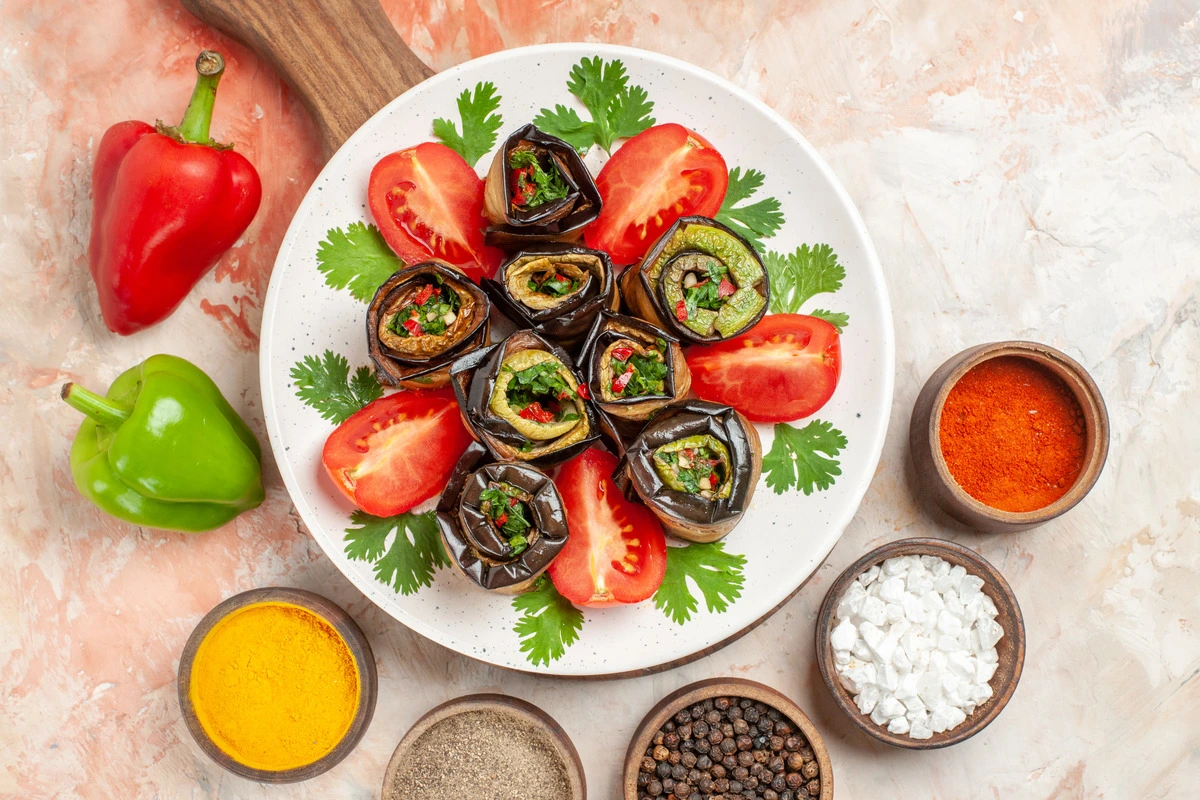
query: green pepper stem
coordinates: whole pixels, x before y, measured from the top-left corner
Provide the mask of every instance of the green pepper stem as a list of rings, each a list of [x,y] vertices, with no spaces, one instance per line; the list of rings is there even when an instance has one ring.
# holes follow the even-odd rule
[[[119,405],[108,399],[96,394],[77,384],[70,382],[63,385],[61,392],[62,399],[73,408],[85,414],[99,424],[112,430],[119,428],[130,416],[131,410]]]
[[[181,138],[186,142],[199,143],[207,143],[210,138],[209,131],[218,84],[225,68],[224,60],[218,52],[204,49],[199,55],[196,62],[197,79],[194,90],[178,130]]]

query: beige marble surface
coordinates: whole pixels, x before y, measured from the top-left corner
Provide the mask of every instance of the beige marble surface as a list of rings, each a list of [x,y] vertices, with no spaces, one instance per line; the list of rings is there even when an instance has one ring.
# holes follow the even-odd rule
[[[562,723],[581,750],[594,798],[613,799],[626,740],[644,711],[664,693],[696,678],[737,674],[775,685],[809,712],[828,739],[840,798],[1192,798],[1200,796],[1200,262],[1200,19],[1196,0],[1057,0],[941,3],[910,0],[454,0],[385,2],[390,18],[421,57],[437,69],[504,47],[558,40],[612,41],[691,59],[749,89],[791,119],[829,161],[862,211],[887,273],[896,315],[898,370],[890,436],[875,481],[855,521],[815,579],[776,616],[733,646],[687,667],[634,681],[581,683],[517,675],[480,665],[423,640],[368,604],[319,551],[298,521],[272,465],[267,503],[219,532],[191,537],[135,529],[99,515],[74,492],[65,455],[78,421],[57,399],[58,384],[72,378],[102,387],[125,367],[161,349],[192,358],[210,370],[265,441],[257,384],[257,332],[270,266],[288,220],[319,166],[319,149],[305,114],[275,76],[250,53],[205,29],[170,0],[4,0],[0,5],[0,427],[0,798],[371,798],[399,735],[429,706],[463,693],[500,690],[538,703]],[[868,547],[912,534],[947,536],[977,549],[1004,571],[1024,606],[1029,646],[1024,678],[1007,710],[988,730],[952,750],[910,754],[872,743],[840,718],[811,661],[814,613],[833,575]],[[1062,348],[1089,367],[1106,395],[1114,429],[1108,467],[1089,499],[1065,518],[1020,536],[987,537],[943,528],[917,507],[903,477],[907,418],[922,380],[945,358],[970,343],[1009,337],[1033,338]],[[379,662],[381,696],[373,725],[356,753],[326,776],[292,787],[263,787],[223,773],[190,742],[175,700],[174,671],[185,637],[204,612],[232,592],[272,583],[317,589],[350,609],[371,637]],[[265,204],[248,233],[166,324],[126,340],[105,331],[85,265],[92,152],[105,126],[125,118],[175,117],[188,93],[194,53],[212,44],[230,54],[214,133],[235,140],[264,175]]]

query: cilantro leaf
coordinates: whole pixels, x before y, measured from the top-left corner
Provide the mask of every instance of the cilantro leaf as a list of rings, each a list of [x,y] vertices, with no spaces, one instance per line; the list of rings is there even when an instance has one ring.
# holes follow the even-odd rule
[[[837,456],[847,444],[847,438],[829,422],[814,420],[800,430],[783,423],[775,424],[775,438],[770,451],[763,459],[763,470],[766,475],[766,484],[778,495],[790,488],[797,488],[810,496],[814,489],[824,490],[829,488],[841,471]]]
[[[373,562],[375,577],[402,594],[409,595],[431,584],[435,570],[451,564],[442,544],[434,513],[430,512],[423,514],[406,513],[386,518],[374,517],[356,509],[351,516],[352,527],[346,528],[345,553],[349,559]],[[394,533],[390,546],[386,546],[388,538]]]
[[[463,132],[459,134],[453,121],[443,118],[435,119],[433,125],[434,134],[446,145],[460,154],[473,167],[495,144],[498,132],[503,123],[501,115],[494,113],[499,109],[501,99],[491,81],[478,83],[472,91],[465,88],[456,101],[462,124]]]
[[[723,541],[667,548],[667,564],[663,583],[653,597],[654,606],[664,611],[676,624],[684,624],[698,608],[698,601],[689,583],[695,584],[703,596],[707,610],[711,613],[723,613],[732,602],[740,597],[744,583],[744,568],[746,561],[744,556],[725,552]]]
[[[347,229],[333,228],[326,233],[326,240],[319,244],[317,253],[318,269],[324,274],[326,283],[334,289],[348,288],[353,296],[361,302],[369,303],[379,286],[395,272],[405,266],[403,261],[396,256],[388,246],[376,226],[357,222],[350,224]]]
[[[806,244],[797,248],[793,253],[783,254],[773,251],[767,252],[764,261],[770,277],[771,291],[771,311],[777,313],[797,313],[804,302],[819,293],[834,292],[840,289],[845,276],[845,270],[828,244],[819,244],[811,248]]]
[[[818,309],[810,312],[810,316],[817,317],[826,321],[833,325],[837,330],[839,334],[844,332],[844,328],[848,325],[849,319],[849,315],[841,312],[834,312],[822,309]]]
[[[619,59],[607,63],[597,56],[590,59],[585,57],[571,69],[567,87],[583,104],[591,115],[592,122],[584,122],[576,112],[562,105],[556,105],[555,110],[542,109],[533,122],[540,130],[566,140],[583,154],[594,142],[611,153],[613,144],[617,139],[633,137],[656,123],[650,115],[654,107],[644,89],[638,85],[630,86],[625,66]]]
[[[780,210],[781,205],[778,199],[769,197],[747,205],[737,206],[738,203],[751,197],[763,184],[765,176],[761,171],[749,169],[743,174],[740,167],[734,167],[729,173],[729,182],[724,201],[715,218],[745,238],[759,251],[763,248],[762,239],[772,237],[784,223],[784,216]]]
[[[575,109],[558,104],[553,111],[543,108],[532,122],[541,131],[561,138],[581,153],[585,153],[593,143],[596,135],[593,123],[583,121]]]
[[[513,628],[520,639],[520,650],[533,665],[545,665],[562,657],[567,647],[577,641],[583,622],[583,614],[559,593],[547,576],[543,575],[536,580],[533,589],[513,598],[513,608],[522,615]]]
[[[370,402],[382,396],[382,389],[368,366],[359,367],[351,378],[349,374],[349,363],[344,356],[327,350],[320,358],[310,355],[295,364],[290,373],[296,389],[296,395],[308,405],[317,410],[324,419],[340,424]]]

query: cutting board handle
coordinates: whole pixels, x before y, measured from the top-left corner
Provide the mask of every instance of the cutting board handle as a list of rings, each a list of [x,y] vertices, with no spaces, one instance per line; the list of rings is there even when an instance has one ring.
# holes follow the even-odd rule
[[[377,0],[181,0],[185,8],[205,22],[236,39],[270,62],[300,97],[313,116],[328,157],[378,109],[402,93],[434,73],[414,55],[394,29]]]

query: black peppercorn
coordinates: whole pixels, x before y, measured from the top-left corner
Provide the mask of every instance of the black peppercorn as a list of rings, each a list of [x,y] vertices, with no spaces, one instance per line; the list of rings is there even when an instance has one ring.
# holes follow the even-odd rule
[[[750,727],[744,719],[735,719],[733,723],[733,730],[736,735],[741,736],[747,734]]]
[[[705,795],[713,793],[715,787],[714,782],[711,778],[702,778],[697,784],[697,788]]]
[[[701,772],[698,770],[693,768],[688,771],[686,778],[687,782],[691,784],[695,784],[699,782],[702,776]]]
[[[771,787],[774,791],[779,792],[786,790],[787,786],[785,777],[781,774],[779,774],[771,781]]]
[[[749,775],[749,771],[745,767],[739,766],[732,771],[733,778],[741,782],[745,781]]]
[[[764,790],[761,796],[762,796],[763,800],[778,800],[778,795],[776,791],[770,788]]]
[[[791,772],[785,776],[785,782],[787,787],[793,789],[798,789],[804,784],[804,777],[801,773]]]
[[[792,752],[787,756],[786,763],[787,768],[792,771],[796,771],[801,770],[804,764],[803,758],[797,752]]]
[[[695,765],[699,770],[708,770],[712,765],[711,759],[706,755],[702,755],[696,758]]]
[[[712,766],[711,773],[714,779],[724,778],[727,774],[726,768],[721,764],[716,764]]]
[[[756,708],[750,707],[745,710],[743,717],[748,723],[756,723],[759,719],[759,713]]]
[[[729,709],[731,705],[730,699],[726,697],[721,697],[714,700],[714,708],[723,712]]]
[[[671,764],[676,765],[680,763],[681,757],[681,753],[677,750],[671,750],[668,756],[667,762]]]
[[[709,753],[711,746],[707,740],[708,739],[697,739],[694,742],[695,751],[704,754]]]
[[[819,797],[820,793],[820,781],[815,779],[805,785],[805,788],[812,797]]]
[[[642,758],[641,765],[641,771],[648,773],[654,772],[656,762],[651,757],[647,756]]]
[[[698,759],[693,752],[684,752],[681,756],[681,763],[689,769],[695,766]]]
[[[758,787],[760,782],[758,778],[752,775],[743,781],[743,784],[747,790],[754,790]]]
[[[737,767],[738,763],[736,757],[731,754],[723,757],[721,762],[724,767],[731,770]]]
[[[663,743],[667,748],[673,750],[679,748],[680,738],[676,732],[668,732],[664,738]]]
[[[664,762],[659,762],[656,768],[656,773],[659,778],[665,778],[670,775],[671,767],[670,763]]]
[[[811,779],[817,777],[819,770],[818,764],[814,761],[805,764],[802,769],[802,774],[804,778]]]
[[[730,780],[722,778],[715,781],[715,787],[718,792],[725,792],[729,790]]]
[[[763,750],[769,745],[769,738],[763,734],[758,736],[753,739],[753,747],[757,750]]]
[[[720,743],[720,748],[723,753],[727,754],[731,754],[738,750],[738,746],[735,740],[730,738],[725,738]]]
[[[779,773],[784,771],[784,759],[780,757],[776,756],[767,763],[767,768],[774,773]]]
[[[709,729],[709,725],[702,720],[695,722],[692,728],[693,736],[697,738],[702,738],[708,735]]]
[[[729,791],[735,794],[744,791],[741,783],[735,780],[731,780],[729,784]]]
[[[650,777],[647,773],[643,772],[639,772],[637,778],[637,786],[640,788],[645,788],[649,782]]]
[[[779,800],[795,800],[795,796],[791,790],[786,790],[779,793]]]
[[[808,748],[802,748],[798,751],[802,758],[806,762],[813,761],[815,757],[813,751]]]
[[[662,780],[663,790],[664,793],[669,794],[673,793],[675,782],[674,778],[667,777]]]
[[[661,794],[663,790],[662,783],[656,779],[649,782],[646,788],[648,793],[652,796],[657,796]]]
[[[797,751],[801,746],[801,739],[795,736],[789,736],[785,739],[784,746],[788,751]]]
[[[709,732],[707,739],[714,746],[719,744],[724,740],[724,736],[720,730],[714,729]]]
[[[749,751],[741,751],[736,756],[738,764],[745,766],[750,766],[754,761],[753,753]]]
[[[732,737],[735,735],[732,724],[726,722],[721,724],[720,729],[722,733],[725,737]]]
[[[742,751],[750,750],[753,745],[753,741],[748,735],[742,735],[737,737],[735,744],[737,750]]]
[[[706,713],[704,719],[710,726],[717,725],[721,722],[722,716],[720,712],[715,709]]]
[[[674,789],[674,793],[678,799],[678,797],[685,797],[691,794],[692,787],[685,782],[676,782]]]
[[[687,710],[682,710],[675,715],[674,720],[677,724],[681,725],[685,724],[689,722],[691,718]]]
[[[678,727],[677,732],[681,739],[685,741],[692,738],[692,726],[689,722]]]
[[[727,713],[728,718],[735,721],[743,718],[743,709],[739,706],[732,706]]]
[[[655,747],[652,753],[654,760],[661,762],[666,760],[669,754],[669,750],[659,742]]]
[[[782,736],[789,736],[793,731],[792,726],[785,720],[781,721],[777,721],[775,727],[775,733]]]

